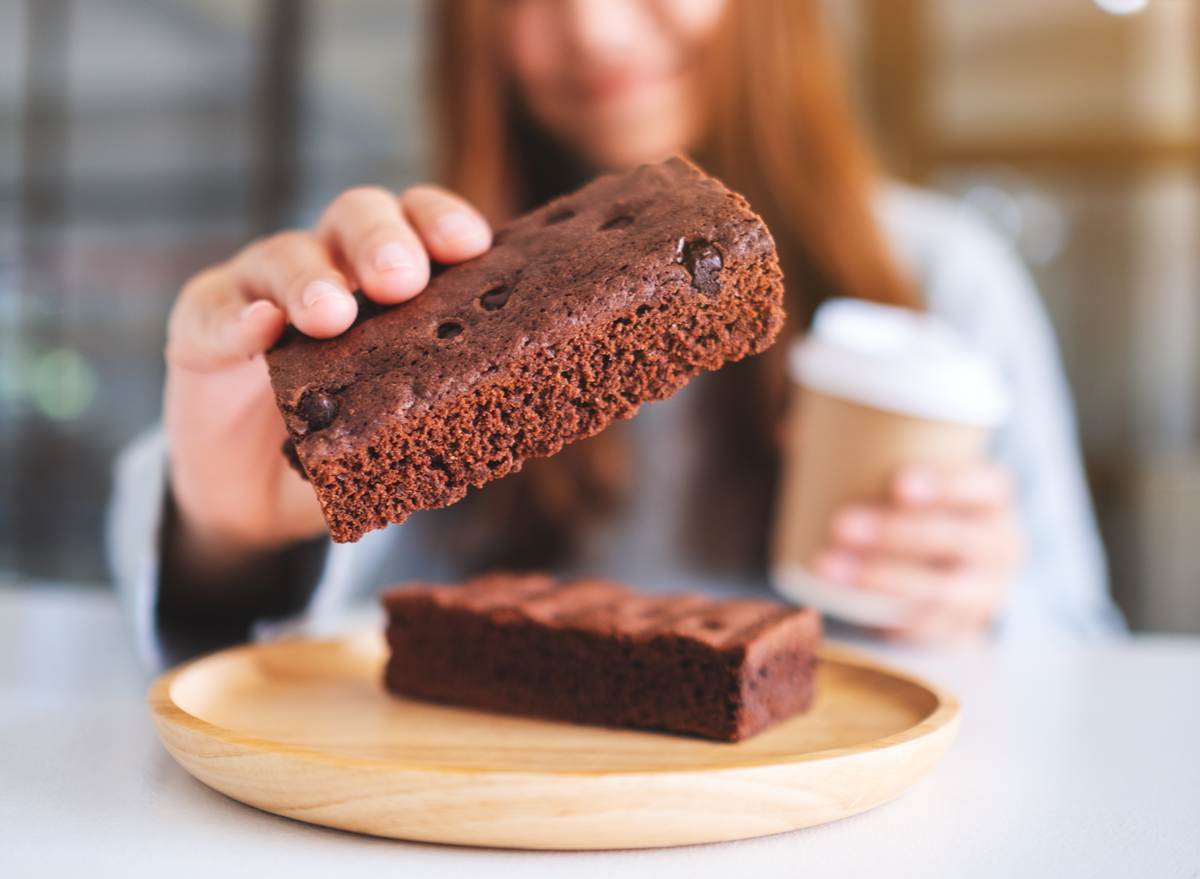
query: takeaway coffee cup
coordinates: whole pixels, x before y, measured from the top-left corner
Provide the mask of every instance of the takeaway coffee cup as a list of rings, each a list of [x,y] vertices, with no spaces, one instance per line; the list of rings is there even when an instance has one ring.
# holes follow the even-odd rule
[[[811,571],[815,556],[827,543],[833,515],[847,503],[884,501],[891,479],[901,466],[923,463],[940,466],[971,463],[983,459],[991,432],[1005,420],[1010,400],[995,366],[944,321],[932,315],[850,299],[835,299],[820,307],[811,332],[789,350],[789,373],[792,383],[788,415],[789,431],[772,547],[772,580],[777,592],[792,600],[817,607],[828,615],[858,624],[885,627],[903,625],[908,611],[902,599],[823,581]]]

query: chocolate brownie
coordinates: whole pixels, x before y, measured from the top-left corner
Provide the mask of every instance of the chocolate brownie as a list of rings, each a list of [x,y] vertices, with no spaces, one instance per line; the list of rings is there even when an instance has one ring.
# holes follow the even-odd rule
[[[821,619],[814,610],[755,600],[715,601],[697,595],[647,596],[608,582],[587,579],[562,586],[545,575],[489,574],[459,586],[408,585],[388,590],[382,597],[390,619],[387,636],[392,653],[385,672],[385,686],[396,694],[507,713],[587,724],[664,730],[736,742],[806,708],[812,699],[816,648],[821,636]]]
[[[358,324],[337,338],[318,341],[290,330],[267,358],[274,391],[302,469],[313,484],[336,542],[347,542],[421,509],[445,506],[462,498],[467,489],[519,469],[525,457],[555,454],[565,443],[596,433],[613,420],[631,416],[643,402],[667,398],[699,371],[761,351],[771,343],[783,322],[781,278],[772,237],[744,200],[681,158],[601,179],[513,222],[499,233],[487,254],[439,273],[421,295],[401,305],[382,309],[363,300]]]

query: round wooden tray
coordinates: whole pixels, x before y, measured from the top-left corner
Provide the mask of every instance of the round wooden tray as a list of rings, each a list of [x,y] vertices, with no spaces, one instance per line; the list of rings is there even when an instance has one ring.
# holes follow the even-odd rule
[[[509,717],[412,701],[388,695],[379,683],[386,650],[380,635],[373,633],[332,641],[283,641],[238,647],[205,657],[161,676],[148,691],[153,720],[167,749],[188,772],[217,790],[260,809],[308,822],[387,837],[467,845],[547,849],[599,849],[667,846],[722,841],[766,835],[822,823],[865,811],[901,793],[925,774],[948,748],[960,723],[957,699],[936,687],[828,646],[823,649],[813,708],[739,744],[725,744],[666,734],[610,730]]]

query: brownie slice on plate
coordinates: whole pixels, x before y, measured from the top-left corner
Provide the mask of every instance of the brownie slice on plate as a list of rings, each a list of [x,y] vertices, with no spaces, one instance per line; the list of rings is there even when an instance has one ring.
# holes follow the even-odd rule
[[[387,590],[382,597],[389,616],[387,635],[391,653],[385,674],[386,687],[397,694],[506,713],[587,724],[667,730],[727,741],[739,741],[809,706],[822,623],[816,611],[764,601],[714,601],[698,595],[646,596],[610,582],[587,580],[561,585],[546,575],[489,574],[459,586],[412,584]]]
[[[767,348],[783,324],[782,282],[772,238],[746,201],[680,158],[604,178],[519,219],[498,233],[492,250],[474,260],[443,270],[416,299],[384,310],[364,301],[358,324],[337,338],[318,341],[290,330],[267,358],[276,400],[286,422],[297,461],[315,488],[335,541],[348,542],[419,510],[452,504],[474,487],[518,469],[525,457],[552,455],[566,443],[596,433],[613,420],[631,416],[642,403],[667,398],[702,369],[712,369]]]

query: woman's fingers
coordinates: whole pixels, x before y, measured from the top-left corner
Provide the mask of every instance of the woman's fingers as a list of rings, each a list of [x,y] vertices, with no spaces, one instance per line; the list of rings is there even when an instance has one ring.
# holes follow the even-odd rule
[[[360,187],[343,192],[330,204],[317,227],[317,234],[368,297],[383,304],[399,303],[416,296],[429,281],[429,256],[417,232],[404,215],[399,201],[393,193],[378,187]]]
[[[851,550],[934,564],[982,563],[1008,559],[1015,552],[1016,534],[1004,517],[1004,509],[990,510],[982,514],[963,514],[945,507],[927,509],[887,508],[856,506],[843,511],[834,518],[832,532],[833,544]]]
[[[988,632],[991,620],[990,615],[937,606],[932,606],[915,611],[902,625],[887,628],[874,628],[876,635],[889,640],[945,644],[981,638]]]
[[[831,550],[820,554],[815,565],[818,575],[834,582],[899,599],[904,612],[902,621],[898,625],[878,632],[887,637],[914,640],[945,640],[948,636],[982,631],[992,618],[1003,589],[1003,582],[973,568],[933,569],[919,563],[899,559],[864,556]]]
[[[869,555],[838,549],[827,549],[815,558],[814,566],[818,575],[831,582],[904,598],[912,605],[940,600],[949,590],[958,572],[936,569],[904,559]]]
[[[239,364],[266,350],[283,330],[286,320],[283,310],[271,301],[250,299],[229,283],[229,266],[218,266],[194,277],[183,289],[168,322],[166,358],[171,365],[196,372],[211,372]]]
[[[990,463],[956,468],[909,467],[899,472],[893,482],[891,503],[879,505],[855,505],[842,510],[831,524],[832,545],[855,552],[875,554],[938,565],[970,564],[992,566],[1010,566],[1020,554],[1021,543],[1011,479],[1004,468]]]
[[[828,551],[820,556],[817,563],[818,573],[830,579],[865,590],[902,599],[906,607],[910,609],[912,620],[943,612],[962,618],[980,616],[987,617],[994,606],[996,596],[1002,589],[1002,582],[972,568],[938,569],[907,560]]]
[[[404,212],[422,238],[431,256],[438,262],[452,264],[481,255],[490,248],[492,236],[489,224],[468,202],[444,189],[429,185],[412,187],[403,194],[401,201]]]
[[[924,507],[938,505],[968,511],[986,510],[1013,504],[1015,492],[1011,476],[1004,467],[991,462],[976,465],[950,468],[937,468],[925,466],[905,467],[894,476],[891,487],[892,500],[899,505],[909,507]]]
[[[357,307],[345,276],[335,264],[327,248],[315,235],[302,231],[287,231],[251,245],[238,256],[234,263],[235,283],[249,300],[265,300],[273,302],[284,310],[290,322],[307,335],[319,338],[329,338],[349,329],[357,313]]]
[[[430,259],[449,265],[483,254],[490,247],[491,231],[485,219],[464,200],[438,187],[417,185],[398,198],[388,191],[377,187],[363,187],[344,192],[330,205],[318,226],[317,234],[365,294],[375,301],[388,304],[402,302],[415,296],[425,288],[430,276]]]
[[[264,352],[276,341],[288,321],[310,337],[327,338],[341,333],[351,325],[358,309],[343,274],[334,265],[326,247],[308,232],[290,231],[251,244],[230,262],[198,274],[182,290],[168,324],[167,360],[176,366],[202,371],[220,369]]]
[[[464,200],[436,186],[419,186],[408,190],[400,200],[382,188],[364,187],[343,192],[328,208],[315,233],[286,231],[249,245],[230,262],[200,273],[185,286],[170,319],[167,355],[173,365],[203,372],[228,367],[268,350],[289,322],[306,335],[327,339],[350,328],[358,310],[351,291],[360,287],[369,298],[385,304],[402,302],[422,292],[430,277],[430,257],[442,263],[454,263],[480,255],[490,247],[491,233],[486,220]]]
[[[889,502],[875,505],[856,505],[841,510],[831,523],[830,542],[814,561],[815,573],[828,581],[901,599],[910,614],[903,625],[881,633],[893,637],[938,639],[954,633],[979,632],[994,617],[1010,578],[1019,565],[1024,545],[1010,478],[1003,469],[992,464],[958,468],[908,468],[897,475]]]

